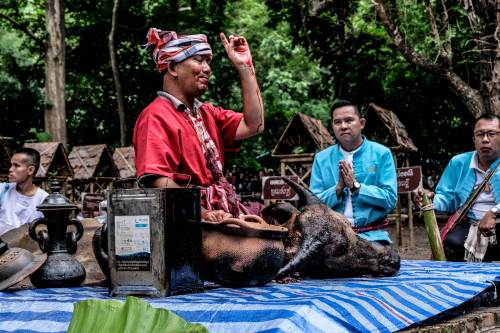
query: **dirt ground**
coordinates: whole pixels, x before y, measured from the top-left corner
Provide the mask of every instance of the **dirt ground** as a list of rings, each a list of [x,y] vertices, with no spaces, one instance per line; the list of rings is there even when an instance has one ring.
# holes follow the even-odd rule
[[[395,222],[391,223],[388,229],[392,241],[397,247],[402,259],[429,260],[431,256],[431,251],[426,230],[423,222],[420,218],[416,217],[414,223],[413,240],[413,244],[411,244],[409,227],[406,221],[402,223],[402,231],[401,235],[402,245],[400,246],[398,241]],[[442,227],[441,222],[438,227]]]

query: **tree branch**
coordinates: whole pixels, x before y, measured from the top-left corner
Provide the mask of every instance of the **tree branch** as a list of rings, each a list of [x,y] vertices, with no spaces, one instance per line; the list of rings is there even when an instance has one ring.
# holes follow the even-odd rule
[[[432,7],[429,1],[430,0],[424,0],[423,3],[424,3],[425,11],[427,15],[431,29],[431,33],[433,37],[439,45],[439,43],[440,37],[438,31],[436,22]]]
[[[435,74],[444,78],[449,84],[451,89],[474,116],[478,117],[485,109],[484,101],[479,91],[471,87],[456,74],[450,64],[444,62],[437,64],[432,62],[427,58],[413,51],[405,38],[404,34],[400,32],[398,27],[393,19],[387,13],[384,0],[373,0],[378,17],[399,51],[412,63],[420,67],[427,69]]]
[[[490,111],[496,113],[494,114],[500,115],[500,51],[500,2],[497,0],[496,5],[495,11],[496,21],[496,27],[494,35],[494,39],[497,43],[495,57],[492,63],[492,73],[490,82],[487,83],[487,85],[490,97]]]
[[[445,51],[451,62],[453,55],[453,54],[451,42],[451,37],[450,39],[448,35],[449,27],[449,19],[448,10],[446,6],[445,0],[441,0],[442,14],[441,25],[442,23],[442,30],[444,34],[445,37],[443,45],[443,48]]]
[[[440,71],[440,67],[433,63],[427,58],[421,55],[414,52],[412,48],[408,44],[408,42],[402,32],[399,31],[399,27],[395,24],[393,19],[389,16],[386,10],[384,0],[373,0],[374,5],[378,16],[381,22],[396,46],[405,57],[411,62],[418,66],[432,70],[436,72]]]
[[[45,49],[45,41],[41,39],[35,35],[24,25],[5,15],[1,13],[0,12],[0,17],[9,22],[17,29],[23,32],[27,35],[32,39],[34,40],[37,46],[43,49]]]
[[[429,22],[432,36],[438,49],[438,53],[437,58],[445,62],[447,66],[451,66],[452,61],[451,56],[451,52],[448,52],[446,46],[446,42],[442,42],[442,40],[438,30],[436,21],[432,6],[429,0],[424,0],[423,3],[424,3],[425,11],[427,15]],[[445,34],[444,40],[447,40],[446,32],[447,34],[447,26],[443,26]]]
[[[448,28],[449,22],[449,18],[448,11],[446,5],[445,0],[441,0],[441,4],[443,12],[442,14],[442,18],[441,19],[443,28],[449,29]]]
[[[475,33],[480,33],[481,29],[480,21],[475,11],[473,3],[475,1],[471,0],[463,0],[463,8],[465,9],[467,17],[469,21],[471,28]]]

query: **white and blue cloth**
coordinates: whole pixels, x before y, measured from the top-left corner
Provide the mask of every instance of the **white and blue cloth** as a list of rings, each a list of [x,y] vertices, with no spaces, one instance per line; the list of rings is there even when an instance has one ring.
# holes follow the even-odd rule
[[[212,332],[364,332],[393,332],[417,323],[460,305],[488,288],[500,274],[500,264],[490,263],[462,263],[419,261],[403,261],[401,270],[396,276],[384,278],[362,278],[315,280],[305,280],[287,285],[271,284],[264,287],[235,289],[221,288],[202,293],[147,300],[155,307],[167,308],[189,321],[203,324]],[[108,299],[107,289],[92,287],[64,289],[34,289],[0,293],[0,332],[64,332],[68,328],[75,302],[88,299]]]

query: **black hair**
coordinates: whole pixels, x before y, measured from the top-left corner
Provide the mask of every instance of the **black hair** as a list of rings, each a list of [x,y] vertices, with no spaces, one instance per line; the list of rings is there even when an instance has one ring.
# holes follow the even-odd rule
[[[36,175],[40,165],[40,154],[36,149],[30,148],[25,147],[20,149],[15,152],[15,154],[22,154],[26,155],[26,163],[29,165],[33,165],[35,168],[34,175]]]
[[[499,127],[500,125],[500,116],[497,115],[493,113],[484,113],[479,117],[478,117],[474,123],[474,128],[479,121],[484,119],[485,120],[493,120],[495,119],[499,120]]]
[[[337,100],[332,106],[330,112],[332,124],[333,122],[333,114],[336,109],[347,106],[351,106],[354,108],[355,112],[361,120],[363,117],[360,111],[359,110],[358,106],[350,101],[346,100]]]
[[[330,120],[330,126],[334,127],[333,126],[333,114],[336,109],[346,106],[352,106],[354,109],[356,114],[357,114],[360,119],[363,118],[360,111],[359,110],[358,106],[350,101],[346,100],[337,100],[332,106],[330,112],[331,119]]]

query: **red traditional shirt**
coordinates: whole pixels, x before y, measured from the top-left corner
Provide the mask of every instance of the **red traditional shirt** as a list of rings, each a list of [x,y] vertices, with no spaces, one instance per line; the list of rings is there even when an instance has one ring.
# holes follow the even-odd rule
[[[187,174],[191,176],[191,184],[203,186],[208,186],[214,183],[212,175],[206,165],[206,159],[191,120],[186,112],[176,109],[170,100],[158,97],[143,110],[135,124],[133,140],[135,152],[135,164],[138,178],[147,174],[151,174],[173,178],[174,173]],[[235,134],[243,114],[213,106],[212,104],[202,103],[199,109],[206,129],[217,146],[221,154],[221,159],[223,164],[223,152],[239,150],[240,142],[234,140]]]

